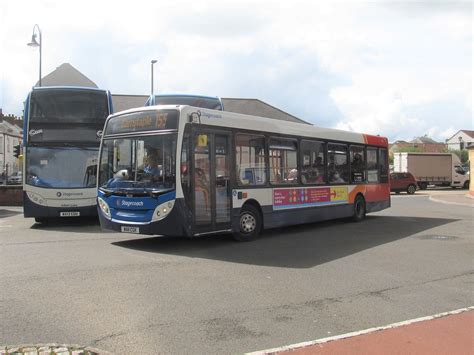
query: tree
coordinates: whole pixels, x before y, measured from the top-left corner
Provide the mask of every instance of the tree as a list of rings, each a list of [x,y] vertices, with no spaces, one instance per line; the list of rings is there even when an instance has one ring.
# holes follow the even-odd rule
[[[456,154],[459,158],[460,159],[462,164],[466,163],[469,160],[468,151],[469,150],[465,149],[463,150],[450,150],[449,152]]]

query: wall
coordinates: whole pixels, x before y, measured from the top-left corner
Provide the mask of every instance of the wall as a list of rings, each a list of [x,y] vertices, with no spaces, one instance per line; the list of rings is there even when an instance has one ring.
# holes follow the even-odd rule
[[[0,186],[0,206],[22,206],[23,203],[22,198],[23,191],[22,186]]]

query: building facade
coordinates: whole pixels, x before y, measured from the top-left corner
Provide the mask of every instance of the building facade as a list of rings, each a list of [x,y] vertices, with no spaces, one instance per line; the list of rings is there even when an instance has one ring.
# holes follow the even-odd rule
[[[0,115],[0,166],[2,170],[0,178],[2,182],[7,177],[20,170],[21,170],[21,164],[20,159],[14,156],[15,150],[15,146],[21,145],[22,139],[22,121],[12,116],[6,116]]]
[[[447,138],[446,142],[448,149],[453,150],[462,150],[467,149],[472,146],[474,146],[474,131],[470,130],[459,130],[458,132],[448,139]]]

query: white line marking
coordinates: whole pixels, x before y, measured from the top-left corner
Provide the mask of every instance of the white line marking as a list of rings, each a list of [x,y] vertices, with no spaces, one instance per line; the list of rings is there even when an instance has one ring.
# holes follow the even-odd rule
[[[446,312],[441,313],[430,316],[422,317],[400,322],[395,323],[388,325],[379,327],[371,328],[365,330],[357,331],[335,336],[323,338],[317,340],[298,343],[270,349],[257,351],[246,354],[248,355],[260,355],[271,354],[284,351],[293,350],[298,348],[302,348],[313,345],[326,343],[331,341],[344,339],[352,337],[366,334],[382,330],[386,330],[424,321],[431,320],[447,316],[459,314],[467,311],[474,310],[474,305],[469,307],[463,308],[457,310]]]
[[[465,206],[474,207],[474,203],[468,201],[468,203],[463,203],[447,201],[445,200],[439,199],[431,195],[429,199],[434,202],[446,204],[456,205],[461,206]]]

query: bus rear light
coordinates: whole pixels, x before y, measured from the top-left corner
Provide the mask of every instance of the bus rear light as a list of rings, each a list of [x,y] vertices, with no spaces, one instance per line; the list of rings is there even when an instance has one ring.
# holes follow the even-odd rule
[[[110,209],[108,205],[102,198],[98,197],[98,202],[99,206],[102,211],[106,216],[106,217],[111,218],[111,216]]]

